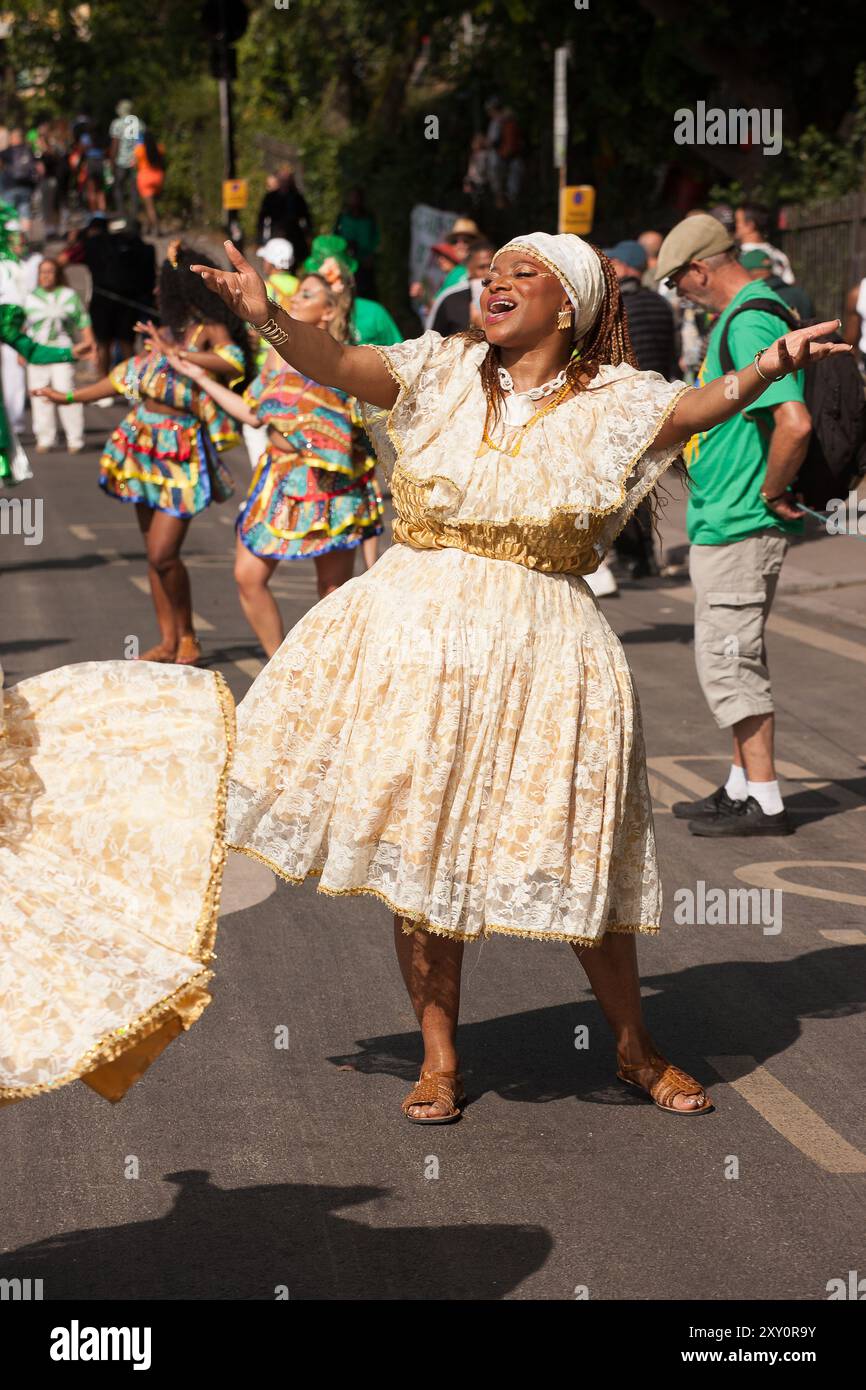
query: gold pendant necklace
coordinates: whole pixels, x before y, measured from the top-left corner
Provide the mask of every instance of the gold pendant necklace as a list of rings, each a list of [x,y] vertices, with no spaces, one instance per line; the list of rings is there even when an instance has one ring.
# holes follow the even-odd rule
[[[496,443],[492,438],[488,430],[487,422],[489,418],[490,411],[489,404],[482,435],[482,446],[486,444],[488,448],[504,456],[513,458],[519,455],[528,430],[537,423],[540,418],[554,408],[571,390],[570,382],[566,382],[546,404],[540,409],[524,424],[505,427],[520,431],[515,445],[511,447],[505,447]]]

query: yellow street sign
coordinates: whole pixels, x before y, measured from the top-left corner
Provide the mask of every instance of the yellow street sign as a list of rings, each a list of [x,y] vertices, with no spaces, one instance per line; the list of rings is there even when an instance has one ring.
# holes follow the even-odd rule
[[[559,219],[559,232],[584,235],[591,231],[593,222],[595,201],[595,188],[589,185],[568,185],[560,188]]]
[[[228,210],[239,210],[246,207],[248,199],[248,181],[243,178],[223,181],[223,209]]]

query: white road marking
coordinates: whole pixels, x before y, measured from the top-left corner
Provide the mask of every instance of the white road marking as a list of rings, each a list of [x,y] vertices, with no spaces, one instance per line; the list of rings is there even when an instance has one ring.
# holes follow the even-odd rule
[[[214,625],[202,617],[198,613],[193,612],[192,616],[194,627],[199,630],[204,631],[216,631]],[[130,581],[141,591],[149,596],[150,594],[150,586],[148,580],[142,576],[130,576]]]
[[[77,539],[83,541],[93,541],[97,538],[95,534],[89,526],[81,524],[69,524],[68,529],[72,536]]]
[[[851,904],[857,906],[866,906],[866,895],[847,893],[800,883],[787,878],[781,872],[786,869],[801,868],[838,868],[866,872],[866,863],[854,861],[836,861],[817,859],[799,859],[791,861],[779,861],[747,864],[734,870],[735,876],[742,881],[761,888],[769,888],[827,901]]]
[[[866,933],[857,929],[822,929],[819,935],[835,944],[856,945],[866,943]]]
[[[231,663],[244,674],[254,680],[264,668],[264,663],[257,659],[253,658],[241,658]]]
[[[822,651],[828,651],[861,664],[866,664],[866,644],[856,643],[789,618],[771,614],[766,625],[768,629]],[[667,594],[678,601],[694,605],[694,590],[690,587],[667,589]]]
[[[760,1065],[750,1056],[718,1056],[705,1059],[782,1137],[825,1171],[833,1173],[866,1173],[866,1156],[842,1137],[810,1107],[784,1085],[765,1067]]]
[[[276,875],[264,865],[244,855],[233,853],[228,856],[223,880],[219,916],[224,917],[234,912],[256,905],[270,897],[276,890]]]
[[[97,554],[106,559],[109,563],[126,566],[131,562],[124,557],[114,548],[101,548],[97,550]]]

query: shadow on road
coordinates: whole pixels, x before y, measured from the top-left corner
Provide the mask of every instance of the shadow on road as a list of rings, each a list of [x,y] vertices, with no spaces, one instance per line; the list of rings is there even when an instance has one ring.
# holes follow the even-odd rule
[[[281,1285],[292,1299],[443,1299],[478,1300],[502,1298],[543,1265],[553,1246],[548,1231],[532,1225],[463,1225],[451,1227],[378,1227],[348,1220],[337,1212],[387,1196],[387,1189],[372,1187],[334,1187],[288,1184],[227,1189],[214,1186],[207,1171],[191,1170],[164,1175],[178,1189],[172,1210],[164,1217],[118,1227],[70,1231],[0,1256],[0,1278],[43,1278],[45,1299],[213,1299],[274,1300]]]
[[[800,1019],[845,1017],[866,1010],[866,953],[861,946],[836,946],[787,960],[767,961],[732,960],[701,965],[670,973],[642,977],[646,1022],[661,1051],[709,1087],[716,1077],[703,1060],[707,1056],[750,1056],[760,1064],[784,1052],[800,1037]],[[648,1102],[616,1081],[614,1048],[611,1034],[595,1001],[590,999],[461,1025],[457,1039],[470,1103],[491,1092],[508,1101],[536,1104],[571,1098],[602,1105],[644,1105]],[[386,1073],[414,1083],[417,1078],[420,1053],[417,1034],[411,1033],[359,1040],[356,1052],[327,1059],[336,1065],[366,1073]],[[585,1024],[590,1046],[580,1050],[575,1047],[575,1029]],[[727,931],[757,930],[733,927]]]

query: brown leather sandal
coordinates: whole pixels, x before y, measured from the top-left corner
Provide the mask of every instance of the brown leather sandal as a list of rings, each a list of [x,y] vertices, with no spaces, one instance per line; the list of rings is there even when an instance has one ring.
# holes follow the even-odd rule
[[[174,663],[176,659],[176,652],[162,643],[160,643],[139,655],[138,660],[162,663]]]
[[[457,1072],[422,1071],[418,1082],[404,1100],[401,1107],[405,1116],[411,1123],[422,1124],[441,1124],[450,1123],[460,1119],[462,1106],[466,1099],[461,1075]],[[423,1116],[411,1116],[408,1109],[417,1104],[432,1104],[437,1102],[447,1108],[447,1112],[441,1115]]]
[[[647,1064],[620,1064],[616,1075],[621,1081],[640,1090],[662,1110],[679,1115],[699,1115],[708,1113],[715,1108],[701,1086],[683,1070],[666,1062],[662,1057],[654,1060],[663,1068],[655,1081],[649,1086],[622,1073],[642,1071]],[[677,1095],[705,1095],[704,1105],[688,1108],[675,1107],[671,1102]]]
[[[180,639],[174,664],[187,665],[196,665],[201,658],[202,650],[197,638],[194,634],[184,634]]]

